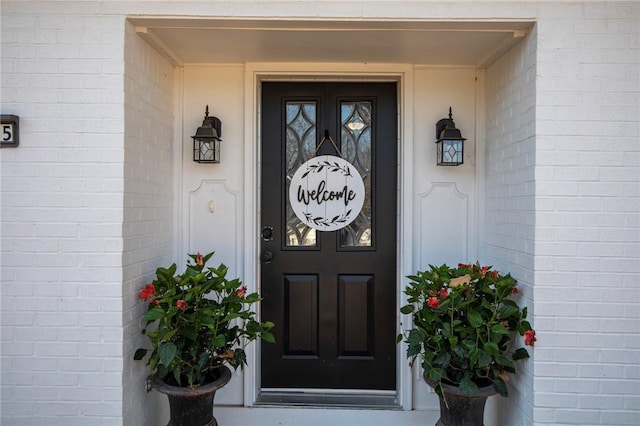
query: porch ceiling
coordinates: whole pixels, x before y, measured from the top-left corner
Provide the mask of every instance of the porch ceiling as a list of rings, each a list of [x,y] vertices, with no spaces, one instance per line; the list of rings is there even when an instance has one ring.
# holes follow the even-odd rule
[[[298,62],[404,63],[433,65],[486,66],[526,35],[533,22],[529,21],[472,22],[468,21],[395,21],[299,20],[178,18],[130,17],[129,21],[135,26],[136,32],[178,65],[190,63]]]

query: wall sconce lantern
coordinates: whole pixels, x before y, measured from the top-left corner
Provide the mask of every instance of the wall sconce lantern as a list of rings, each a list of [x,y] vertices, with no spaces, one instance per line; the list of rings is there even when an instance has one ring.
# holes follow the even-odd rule
[[[437,166],[455,166],[463,164],[463,146],[466,139],[462,137],[460,130],[456,128],[452,116],[452,111],[450,106],[449,111],[449,117],[439,120],[436,124]]]
[[[221,121],[216,117],[209,117],[209,110],[207,104],[205,112],[205,116],[202,125],[197,129],[196,133],[193,137],[193,161],[200,163],[220,163]]]

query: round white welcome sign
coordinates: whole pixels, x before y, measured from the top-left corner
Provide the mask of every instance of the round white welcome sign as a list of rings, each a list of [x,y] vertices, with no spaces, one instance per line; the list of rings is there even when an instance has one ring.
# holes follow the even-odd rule
[[[357,217],[363,206],[365,195],[364,183],[360,175],[353,165],[340,157],[326,155],[312,158],[300,166],[294,174],[289,189],[289,197],[292,208],[297,217],[311,228],[322,231],[333,231],[346,227]]]

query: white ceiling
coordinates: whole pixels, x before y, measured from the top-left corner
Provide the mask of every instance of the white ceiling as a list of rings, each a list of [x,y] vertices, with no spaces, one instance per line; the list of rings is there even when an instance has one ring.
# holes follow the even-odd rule
[[[435,65],[486,66],[524,37],[533,23],[528,21],[507,22],[381,21],[273,20],[266,19],[254,20],[222,19],[133,17],[129,18],[139,34],[178,65],[190,63],[298,62],[406,63]]]

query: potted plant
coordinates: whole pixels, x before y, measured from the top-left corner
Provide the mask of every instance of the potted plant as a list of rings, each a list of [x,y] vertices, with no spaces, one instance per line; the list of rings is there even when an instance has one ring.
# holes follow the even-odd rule
[[[257,293],[247,294],[247,287],[237,279],[226,279],[228,268],[222,264],[217,267],[206,266],[213,253],[204,256],[199,253],[190,255],[184,273],[176,274],[176,263],[167,268],[160,267],[156,271],[156,278],[139,292],[139,297],[147,303],[147,311],[142,318],[147,322],[141,333],[147,336],[151,344],[151,349],[141,348],[135,352],[134,359],[141,360],[148,354],[147,363],[153,374],[150,379],[151,387],[168,395],[170,406],[171,426],[207,426],[217,424],[213,414],[213,401],[216,390],[227,384],[231,377],[229,366],[235,369],[246,365],[245,347],[251,342],[260,338],[268,342],[274,342],[274,336],[268,331],[275,325],[270,322],[259,322],[251,306],[261,299]]]
[[[440,398],[441,417],[437,425],[483,425],[484,407],[487,397],[497,393],[503,396],[508,396],[507,381],[510,373],[515,373],[514,362],[530,356],[524,347],[515,348],[519,342],[518,336],[524,336],[524,344],[532,347],[536,340],[535,333],[527,319],[527,307],[522,308],[511,298],[519,293],[516,280],[509,274],[504,275],[488,266],[477,264],[460,264],[456,267],[430,265],[429,271],[420,271],[408,277],[410,281],[405,290],[409,303],[401,308],[402,314],[412,314],[413,328],[398,335],[398,344],[404,339],[407,344],[407,355],[412,366],[418,357],[424,372],[424,378],[434,389]]]

